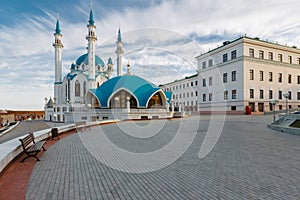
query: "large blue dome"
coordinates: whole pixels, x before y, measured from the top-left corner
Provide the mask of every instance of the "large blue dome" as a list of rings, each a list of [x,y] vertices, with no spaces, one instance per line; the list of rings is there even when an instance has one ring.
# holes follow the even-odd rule
[[[162,92],[161,88],[158,87],[152,83],[151,83],[140,77],[132,75],[125,75],[121,76],[118,76],[108,80],[101,85],[101,86],[96,89],[91,89],[90,92],[94,94],[99,99],[101,106],[105,108],[109,106],[108,101],[109,99],[113,94],[121,89],[125,89],[126,90],[136,97],[136,99],[138,102],[139,107],[146,107],[148,101],[151,97],[153,95],[157,92],[160,91]]]
[[[81,65],[83,63],[86,65],[88,65],[88,55],[87,53],[82,55],[76,60],[76,65]],[[105,66],[104,62],[103,61],[99,56],[95,55],[95,66],[100,65],[101,67]]]

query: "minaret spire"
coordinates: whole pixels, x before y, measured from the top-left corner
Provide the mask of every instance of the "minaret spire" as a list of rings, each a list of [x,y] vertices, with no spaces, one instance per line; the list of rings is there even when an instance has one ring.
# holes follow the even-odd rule
[[[60,97],[60,90],[62,82],[62,51],[63,45],[61,41],[62,36],[60,28],[59,18],[57,14],[57,17],[56,26],[54,34],[55,40],[53,44],[53,46],[55,49],[55,75],[54,92],[54,96],[57,100],[57,103],[60,104],[62,100]]]
[[[123,45],[122,40],[120,27],[118,31],[118,36],[116,44],[117,44],[117,50],[115,52],[117,55],[117,76],[121,76],[122,74],[122,60],[124,52],[122,46]]]
[[[88,29],[88,34],[86,37],[86,38],[88,41],[88,56],[89,74],[89,83],[90,81],[89,87],[90,89],[96,87],[95,82],[95,43],[97,40],[97,38],[95,33],[96,25],[95,27],[94,17],[92,9],[92,3],[91,1],[91,6],[89,19],[87,27]]]

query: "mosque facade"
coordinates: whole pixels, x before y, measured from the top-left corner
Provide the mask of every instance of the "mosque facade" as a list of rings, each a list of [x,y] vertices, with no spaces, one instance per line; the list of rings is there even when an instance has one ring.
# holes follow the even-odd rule
[[[107,119],[139,119],[168,118],[172,117],[172,109],[169,104],[171,96],[171,92],[165,92],[157,86],[138,76],[132,75],[130,71],[130,64],[127,65],[127,73],[123,74],[122,69],[123,64],[122,62],[124,53],[121,32],[119,27],[116,45],[117,47],[115,52],[117,65],[117,76],[113,76],[114,69],[113,58],[108,58],[106,64],[95,52],[95,45],[97,41],[96,28],[93,12],[91,8],[87,26],[88,32],[86,36],[88,43],[87,52],[79,57],[70,67],[70,70],[63,78],[62,73],[62,55],[63,45],[59,19],[57,19],[53,46],[55,50],[55,71],[54,94],[53,98],[45,98],[45,121],[65,122],[80,121],[93,121]]]

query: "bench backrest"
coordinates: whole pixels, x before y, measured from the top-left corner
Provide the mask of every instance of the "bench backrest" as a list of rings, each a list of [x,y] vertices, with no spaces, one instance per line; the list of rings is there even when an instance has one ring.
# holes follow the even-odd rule
[[[24,150],[29,146],[32,142],[35,143],[34,138],[34,137],[33,133],[28,133],[30,134],[25,137],[21,139],[18,140],[21,142],[21,143]]]
[[[79,121],[81,122],[76,122],[75,125],[78,126],[82,125],[86,125],[86,121]]]

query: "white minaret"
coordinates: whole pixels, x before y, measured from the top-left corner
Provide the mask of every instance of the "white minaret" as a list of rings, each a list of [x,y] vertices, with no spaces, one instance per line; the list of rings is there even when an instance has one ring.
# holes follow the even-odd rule
[[[113,65],[114,66],[111,58],[109,58],[108,61],[107,65],[108,67],[107,71],[108,75],[108,79],[111,79],[114,71],[113,69]]]
[[[117,76],[121,76],[122,74],[122,59],[124,52],[122,46],[123,45],[122,41],[120,27],[118,33],[118,38],[116,43],[117,45],[117,50],[115,52],[117,55]]]
[[[63,45],[61,41],[62,36],[58,17],[57,18],[56,27],[54,35],[55,37],[55,43],[54,41],[53,46],[55,49],[55,75],[54,92],[54,96],[57,100],[57,104],[61,104],[62,103],[62,99],[60,95],[60,93],[62,82],[62,51]]]
[[[86,37],[86,38],[88,41],[88,56],[89,74],[89,88],[94,88],[96,87],[95,76],[95,43],[97,40],[97,38],[95,34],[95,30],[96,28],[93,15],[92,8],[92,4],[91,6],[90,15],[87,27],[88,29],[88,34]]]

